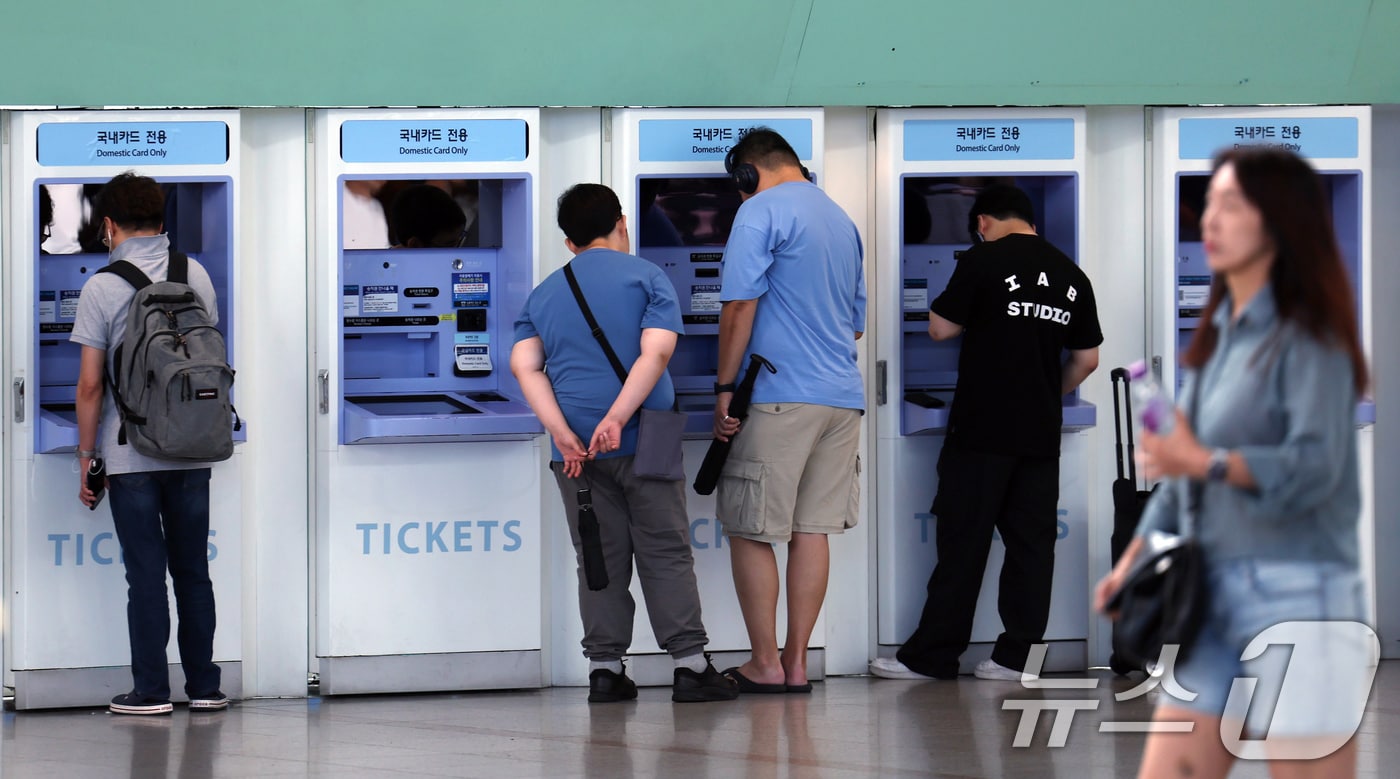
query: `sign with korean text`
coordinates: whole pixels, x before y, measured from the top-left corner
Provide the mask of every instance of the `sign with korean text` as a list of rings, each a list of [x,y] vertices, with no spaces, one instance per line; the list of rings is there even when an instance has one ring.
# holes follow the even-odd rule
[[[521,119],[489,119],[485,120],[347,120],[341,126],[341,159],[350,163],[375,163],[398,162],[425,163],[456,162],[523,162],[528,155],[527,123]]]
[[[904,123],[904,161],[993,160],[1071,160],[1075,154],[1074,120],[1069,118],[1011,119],[970,119],[909,120]]]
[[[1358,119],[1353,117],[1262,118],[1241,117],[1237,118],[1183,118],[1179,124],[1179,159],[1210,159],[1221,150],[1250,146],[1272,146],[1286,149],[1306,158],[1356,158],[1359,152]]]
[[[227,163],[229,154],[229,135],[227,123],[219,121],[170,122],[57,122],[40,124],[37,130],[36,153],[39,164],[47,166],[76,166],[217,165]]]
[[[780,134],[792,146],[800,160],[811,160],[813,152],[813,128],[811,119],[768,119],[756,117],[751,119],[670,119],[640,120],[639,125],[639,160],[645,162],[680,162],[723,161],[727,153],[738,140],[751,129],[761,127],[769,128]]]

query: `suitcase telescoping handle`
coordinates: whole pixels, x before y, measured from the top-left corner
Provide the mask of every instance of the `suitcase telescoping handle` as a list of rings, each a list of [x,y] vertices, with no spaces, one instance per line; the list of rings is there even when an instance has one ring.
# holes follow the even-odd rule
[[[1114,414],[1115,420],[1115,436],[1118,479],[1128,478],[1136,483],[1135,450],[1133,438],[1130,379],[1126,368],[1113,368],[1110,374],[1113,387]],[[1124,428],[1127,436],[1126,455],[1126,477],[1125,474],[1125,451],[1123,437]],[[1123,409],[1120,413],[1120,383]]]

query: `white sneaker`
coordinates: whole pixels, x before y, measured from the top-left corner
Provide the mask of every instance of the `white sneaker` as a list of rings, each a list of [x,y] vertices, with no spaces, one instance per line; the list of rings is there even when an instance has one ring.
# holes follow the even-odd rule
[[[901,680],[929,680],[935,678],[911,670],[901,662],[892,657],[878,657],[869,662],[869,670],[872,675],[883,678]]]
[[[1014,681],[1018,682],[1023,681],[1023,677],[1027,680],[1033,681],[1038,679],[1037,674],[1026,675],[1021,671],[1006,667],[989,658],[977,664],[974,670],[974,676],[980,679],[987,680]]]

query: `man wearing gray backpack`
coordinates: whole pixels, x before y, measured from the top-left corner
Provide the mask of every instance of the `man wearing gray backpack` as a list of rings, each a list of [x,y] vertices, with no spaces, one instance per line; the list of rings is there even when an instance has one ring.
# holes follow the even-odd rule
[[[115,177],[102,189],[94,212],[102,217],[101,236],[110,253],[109,272],[94,273],[82,287],[71,340],[82,346],[76,400],[79,435],[79,500],[94,509],[100,497],[103,478],[86,478],[95,461],[105,461],[105,486],[112,493],[110,506],[126,572],[133,690],[114,697],[108,710],[115,714],[159,715],[172,712],[166,650],[171,629],[165,580],[167,568],[173,581],[178,615],[178,644],[191,711],[225,709],[229,701],[220,690],[221,671],[212,659],[215,618],[214,594],[208,570],[210,461],[228,457],[219,450],[204,461],[194,460],[199,448],[164,457],[149,453],[174,451],[166,448],[153,449],[147,439],[164,439],[157,410],[136,418],[129,404],[130,388],[122,386],[123,358],[131,361],[129,331],[139,308],[171,323],[161,334],[182,345],[188,339],[204,340],[186,324],[173,328],[177,318],[194,317],[195,327],[211,329],[217,321],[215,294],[209,275],[199,263],[171,251],[169,238],[164,232],[165,195],[156,181],[128,172]],[[218,373],[207,365],[181,377],[174,392],[195,401],[227,406],[231,370],[214,380],[201,375]],[[141,294],[131,277],[151,285]]]

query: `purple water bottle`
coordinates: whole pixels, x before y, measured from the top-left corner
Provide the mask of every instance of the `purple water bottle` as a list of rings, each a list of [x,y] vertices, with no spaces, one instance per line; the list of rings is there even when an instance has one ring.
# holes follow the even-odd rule
[[[1175,419],[1175,405],[1149,370],[1146,361],[1139,360],[1129,366],[1128,371],[1137,420],[1141,428],[1158,435],[1165,435],[1172,429]]]

